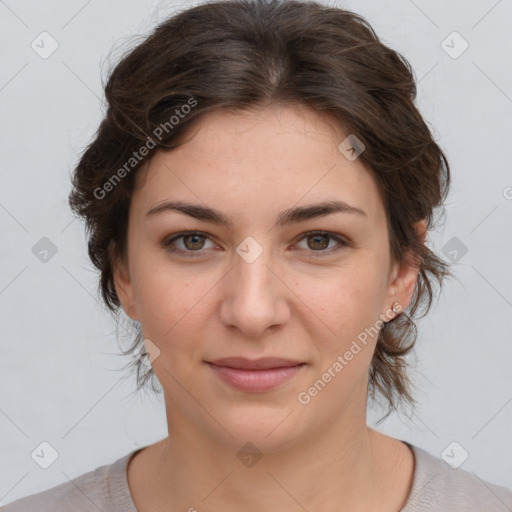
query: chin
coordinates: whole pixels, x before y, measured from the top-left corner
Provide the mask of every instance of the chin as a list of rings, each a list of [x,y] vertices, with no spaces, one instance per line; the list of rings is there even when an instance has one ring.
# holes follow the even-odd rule
[[[291,412],[294,407],[272,406],[261,404],[246,404],[223,412],[221,407],[215,409],[219,412],[215,417],[225,428],[215,429],[221,437],[218,442],[228,444],[235,452],[248,443],[253,445],[262,452],[277,452],[298,442],[301,435],[298,429],[299,422],[293,420]]]

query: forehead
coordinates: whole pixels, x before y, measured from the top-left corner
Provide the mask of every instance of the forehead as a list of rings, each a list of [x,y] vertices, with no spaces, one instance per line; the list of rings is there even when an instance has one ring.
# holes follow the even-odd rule
[[[250,111],[216,110],[203,115],[193,127],[186,143],[170,152],[157,152],[146,167],[139,172],[136,191],[133,200],[146,211],[160,202],[171,199],[179,199],[205,203],[237,216],[246,211],[253,215],[261,215],[270,210],[326,200],[342,200],[366,211],[370,222],[376,221],[385,214],[381,193],[372,172],[358,159],[350,161],[338,147],[350,135],[334,118],[301,106],[282,106]]]

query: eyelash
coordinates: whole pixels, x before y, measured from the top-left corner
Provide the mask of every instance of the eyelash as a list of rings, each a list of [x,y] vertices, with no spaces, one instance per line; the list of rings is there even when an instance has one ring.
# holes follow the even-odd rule
[[[315,231],[306,232],[298,239],[297,243],[308,237],[318,235],[326,235],[340,244],[337,248],[332,248],[328,250],[324,249],[315,251],[310,249],[311,257],[321,257],[331,255],[338,252],[347,247],[352,247],[351,242],[331,232],[315,230]],[[205,238],[207,241],[212,239],[205,233],[198,231],[187,231],[178,233],[164,240],[162,246],[173,253],[179,253],[191,258],[200,256],[208,249],[203,249],[195,251],[172,248],[172,243],[181,238],[188,235],[198,235]]]

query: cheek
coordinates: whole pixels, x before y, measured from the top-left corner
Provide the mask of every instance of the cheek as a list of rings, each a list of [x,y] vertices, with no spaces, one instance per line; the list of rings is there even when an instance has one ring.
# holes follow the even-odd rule
[[[352,286],[346,286],[342,291],[332,292],[329,299],[328,305],[323,307],[323,320],[335,332],[327,331],[329,334],[316,337],[316,350],[317,362],[314,382],[321,381],[318,386],[323,387],[322,383],[326,383],[322,391],[323,399],[317,403],[339,404],[335,407],[342,407],[354,393],[363,393],[366,388],[369,370],[377,341],[379,330],[374,327],[378,308],[378,302],[375,298],[375,294],[370,293],[359,281]]]
[[[186,358],[187,352],[192,356],[207,327],[206,323],[211,316],[208,310],[208,292],[214,285],[216,281],[194,277],[194,271],[177,271],[177,269],[159,268],[147,262],[145,264],[134,268],[134,283],[135,293],[137,297],[139,318],[145,338],[148,338],[158,346],[162,354],[170,355],[165,359],[172,368],[177,360],[183,361],[183,357],[174,357],[178,352]]]
[[[370,361],[377,338],[380,325],[376,322],[382,312],[383,289],[378,271],[366,265],[365,272],[345,272],[335,283],[323,288],[317,288],[314,301],[317,306],[318,316],[329,329],[323,329],[329,335],[323,337],[325,345],[323,350],[328,353],[327,357],[334,360],[337,356],[351,350],[356,353],[359,345],[361,350],[355,358],[362,363]]]

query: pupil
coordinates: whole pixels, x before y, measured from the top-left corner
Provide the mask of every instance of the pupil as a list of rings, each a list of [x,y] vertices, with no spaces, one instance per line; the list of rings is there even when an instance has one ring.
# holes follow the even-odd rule
[[[197,242],[192,242],[192,245],[197,245],[198,242],[200,244],[200,238],[202,238],[198,235],[187,235],[186,238],[186,240],[191,238],[198,239],[199,239],[199,241]],[[189,245],[188,244],[185,244],[189,249],[192,248],[187,246]],[[192,247],[193,248],[198,248],[196,247]]]
[[[325,241],[327,237],[326,236],[326,235],[321,234],[319,235],[313,235],[313,237],[312,237],[315,241],[314,243],[320,243],[316,241],[319,238],[324,238],[324,243]],[[320,245],[322,245],[322,249],[326,247],[327,247],[328,243],[326,243]]]

